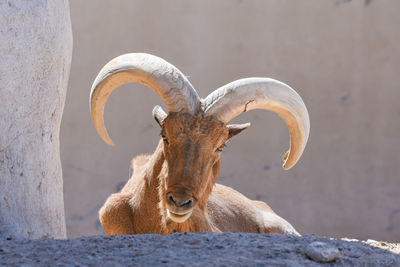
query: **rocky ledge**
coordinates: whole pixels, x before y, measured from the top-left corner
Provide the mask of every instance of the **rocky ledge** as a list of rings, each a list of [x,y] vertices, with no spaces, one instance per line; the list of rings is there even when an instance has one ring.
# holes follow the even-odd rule
[[[366,241],[343,239],[331,239],[312,236],[299,237],[295,236],[237,233],[177,233],[167,236],[162,236],[153,234],[124,236],[95,236],[64,240],[43,239],[37,240],[18,240],[11,238],[0,239],[0,266],[38,266],[79,266],[83,265],[88,266],[316,266],[320,265],[327,266],[400,266],[400,244],[380,242],[370,240]]]

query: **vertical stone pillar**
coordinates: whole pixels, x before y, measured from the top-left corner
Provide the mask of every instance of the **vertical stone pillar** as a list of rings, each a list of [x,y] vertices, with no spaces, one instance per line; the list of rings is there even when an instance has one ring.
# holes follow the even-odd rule
[[[12,236],[22,238],[40,238],[45,237],[66,238],[62,173],[59,149],[59,135],[61,118],[64,106],[72,54],[72,34],[68,0],[0,0],[0,193],[0,236]]]

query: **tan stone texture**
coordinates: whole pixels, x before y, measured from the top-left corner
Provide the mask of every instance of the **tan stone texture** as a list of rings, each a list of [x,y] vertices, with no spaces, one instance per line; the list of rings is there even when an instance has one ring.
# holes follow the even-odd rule
[[[66,230],[64,208],[62,172],[61,167],[59,138],[61,119],[64,106],[72,55],[72,34],[68,0],[45,1],[37,0],[15,0],[11,1],[0,1],[0,192],[0,236],[24,238],[66,238]]]

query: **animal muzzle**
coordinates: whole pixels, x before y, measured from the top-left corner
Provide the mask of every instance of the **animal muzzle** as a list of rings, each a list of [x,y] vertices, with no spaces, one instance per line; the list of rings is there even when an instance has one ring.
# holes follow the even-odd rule
[[[191,215],[196,202],[194,198],[189,196],[185,194],[183,195],[170,193],[166,195],[167,210],[167,214],[170,219],[175,222],[180,223],[181,223],[187,220]]]

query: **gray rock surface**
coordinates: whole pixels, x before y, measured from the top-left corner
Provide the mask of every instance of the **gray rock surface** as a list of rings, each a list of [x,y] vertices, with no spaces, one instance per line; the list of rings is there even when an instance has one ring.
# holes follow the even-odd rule
[[[340,258],[340,253],[338,249],[337,248],[327,244],[328,243],[320,242],[316,241],[311,243],[306,247],[306,251],[305,252],[308,257],[313,260],[319,262],[330,262],[335,261]]]
[[[314,236],[305,236],[301,237],[280,235],[234,233],[177,233],[167,236],[162,236],[153,234],[124,236],[99,236],[85,237],[68,240],[54,240],[50,239],[36,240],[28,240],[0,239],[0,266],[38,265],[43,266],[151,266],[400,266],[400,255],[393,252],[399,249],[400,245],[384,243],[377,247],[358,241],[333,240]],[[325,243],[338,249],[342,256],[333,263],[318,263],[308,258],[305,253],[307,245],[316,241]]]
[[[65,98],[72,54],[72,35],[68,0],[1,0],[0,5],[0,168],[0,236],[9,235],[27,238],[51,237],[60,238],[66,237],[63,194],[63,187],[59,148],[59,137],[60,125]]]

